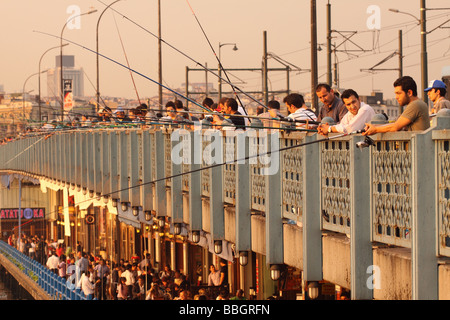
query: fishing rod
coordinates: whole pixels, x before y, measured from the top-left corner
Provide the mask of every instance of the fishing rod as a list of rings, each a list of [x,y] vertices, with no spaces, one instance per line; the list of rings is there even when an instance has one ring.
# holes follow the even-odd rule
[[[110,10],[112,10],[118,14],[144,31],[148,33],[160,41],[179,53],[199,66],[206,71],[212,74],[219,79],[232,86],[247,97],[253,101],[260,105],[266,109],[268,109],[268,107],[238,87],[234,85],[229,81],[225,79],[216,73],[188,55],[175,47],[161,38],[157,35],[142,26],[128,17],[118,11],[114,8],[110,6]],[[108,5],[100,0],[96,0],[106,6]]]
[[[32,31],[35,32],[39,33],[56,38],[61,39],[62,39],[75,45],[90,52],[98,55],[124,68],[150,81],[177,95],[191,102],[196,105],[205,110],[210,110],[195,101],[172,89],[143,74],[133,69],[128,67],[121,63],[113,59],[94,50],[75,42],[71,40],[67,40],[58,36],[48,33],[40,31],[34,30]]]
[[[113,16],[116,28],[122,48],[124,54],[128,67],[130,67],[130,66],[126,52],[123,42],[118,26],[117,22],[114,15]],[[135,92],[140,105],[141,103],[141,102],[137,89],[132,72],[130,70],[130,74],[131,78],[135,91]]]
[[[293,123],[299,123],[303,124],[318,125],[322,123],[314,120],[304,119],[296,119],[288,117],[279,118],[275,117],[261,117],[257,115],[253,116],[254,115],[231,114],[214,111],[211,111],[207,113],[198,111],[181,110],[168,111],[165,109],[151,108],[147,108],[146,111],[161,112],[169,113],[170,112],[181,114],[203,115],[206,117],[210,117],[216,115],[220,115],[225,117],[230,116],[243,118],[256,119],[263,121],[267,120],[280,122]],[[132,108],[126,109],[125,110],[134,110],[137,108]]]
[[[66,133],[87,131],[91,132],[94,130],[126,129],[141,128],[146,126],[165,127],[177,127],[186,125],[189,126],[197,126],[197,124],[191,121],[171,122],[173,121],[127,122],[117,122],[113,120],[110,122],[101,122],[101,121],[83,125],[83,121],[81,126],[75,125],[66,125],[56,124],[56,127],[48,128],[43,127],[34,131],[30,131],[9,142],[34,137],[42,137],[46,140],[55,133]],[[283,130],[289,133],[292,132],[310,132],[317,133],[317,129],[294,128],[263,126],[252,125],[252,126],[245,127],[249,129],[264,129]],[[204,127],[218,129],[232,128],[238,130],[243,128],[229,124],[222,124],[202,122],[199,127]],[[42,140],[42,138],[27,148],[27,150],[36,144]],[[9,160],[8,163],[16,158],[26,150]]]
[[[278,121],[278,122],[297,123],[307,124],[318,125],[322,123],[314,120],[305,119],[307,120],[300,119],[296,119],[288,117],[276,118],[278,117],[261,117],[257,115],[253,116],[254,115],[249,115],[221,113],[214,111],[211,115],[211,113],[207,114],[207,113],[192,111],[175,111],[178,113],[185,113],[198,114],[208,116],[219,114],[223,116],[229,116],[245,118],[256,119],[263,121],[265,120]]]
[[[231,82],[231,81],[228,76],[228,74],[223,67],[223,66],[214,49],[209,39],[198,18],[188,0],[186,0],[187,3],[199,26],[209,45],[215,57],[219,64],[219,68],[223,71],[231,87],[236,98],[239,102],[242,108],[246,114],[248,114],[247,113],[239,97],[236,92],[235,87]],[[267,106],[266,109],[268,109]]]

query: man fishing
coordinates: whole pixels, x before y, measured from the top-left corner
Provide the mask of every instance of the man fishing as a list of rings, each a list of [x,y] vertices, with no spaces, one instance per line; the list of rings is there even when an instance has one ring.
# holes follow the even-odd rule
[[[319,84],[316,88],[316,94],[318,98],[323,104],[320,110],[317,118],[319,122],[325,117],[329,117],[333,118],[336,123],[339,123],[347,112],[347,110],[343,104],[342,100],[338,97],[336,95],[333,89],[327,84]]]
[[[361,101],[359,96],[356,91],[349,89],[343,92],[341,96],[343,102],[348,111],[342,119],[338,124],[333,126],[326,123],[319,125],[318,130],[319,134],[326,135],[329,133],[349,133],[363,129],[366,123],[370,121],[375,114],[375,112],[372,107],[365,103]]]
[[[364,135],[372,135],[378,133],[402,131],[400,130],[412,131],[427,130],[430,126],[430,119],[427,104],[417,97],[417,86],[415,81],[409,76],[404,76],[397,79],[394,83],[394,91],[396,99],[401,106],[406,106],[403,112],[395,122],[383,125],[377,125],[366,123]]]

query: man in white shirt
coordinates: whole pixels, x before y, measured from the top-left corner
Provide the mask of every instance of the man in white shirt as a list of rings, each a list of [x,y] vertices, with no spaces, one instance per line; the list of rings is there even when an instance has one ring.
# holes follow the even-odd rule
[[[52,251],[52,255],[48,258],[46,265],[50,270],[57,274],[58,274],[58,269],[59,259],[54,251]]]
[[[326,123],[321,124],[318,128],[318,132],[323,135],[327,135],[329,133],[343,133],[348,134],[360,130],[364,129],[365,123],[369,123],[375,114],[373,108],[361,101],[358,94],[352,89],[348,89],[342,93],[341,97],[348,111],[342,119],[338,124],[333,126]]]
[[[88,299],[89,300],[91,300],[93,296],[95,287],[93,283],[90,280],[90,272],[88,271],[85,273],[83,273],[78,284],[78,288],[79,286],[83,292]]]
[[[212,263],[210,266],[210,273],[208,277],[208,286],[219,286],[220,284],[220,273],[216,270],[214,265]]]
[[[123,273],[122,271],[121,277],[124,277],[126,280],[125,284],[128,288],[128,292],[131,297],[132,289],[132,288],[135,283],[135,279],[132,272],[131,273],[131,268],[132,268],[131,264],[127,264]]]

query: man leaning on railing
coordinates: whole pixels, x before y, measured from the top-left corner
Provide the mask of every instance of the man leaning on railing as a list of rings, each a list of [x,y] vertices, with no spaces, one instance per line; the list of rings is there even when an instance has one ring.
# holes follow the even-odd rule
[[[374,125],[366,122],[365,132],[362,135],[372,135],[378,133],[402,131],[400,130],[412,131],[427,130],[430,126],[430,119],[427,104],[417,97],[417,86],[414,80],[409,76],[405,76],[398,79],[394,82],[394,90],[396,99],[401,106],[406,106],[405,110],[395,122],[383,125]]]

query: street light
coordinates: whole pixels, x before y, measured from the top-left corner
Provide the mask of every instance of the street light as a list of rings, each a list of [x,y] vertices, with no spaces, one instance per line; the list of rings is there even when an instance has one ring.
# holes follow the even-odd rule
[[[174,223],[174,235],[180,235],[182,230],[182,224],[180,223]]]
[[[100,21],[102,17],[106,10],[110,8],[112,5],[121,0],[117,0],[115,1],[106,7],[100,15],[97,22],[96,37],[96,48],[97,56],[96,54],[97,74],[97,93],[96,91],[97,99],[97,114],[99,111],[100,100],[99,81],[99,34],[99,27]]]
[[[63,33],[67,25],[72,19],[97,12],[97,10],[96,9],[92,9],[87,12],[77,15],[74,16],[67,20],[63,27],[61,31],[60,40],[60,79],[61,99],[61,121],[65,120],[64,119],[64,91],[63,86],[64,88],[63,75],[63,49],[62,51],[63,45]]]
[[[200,231],[196,230],[193,230],[192,233],[192,242],[195,243],[199,243],[200,239]]]
[[[280,265],[276,264],[274,264],[270,266],[270,274],[271,278],[273,281],[277,281],[280,278],[281,274],[281,270]]]
[[[39,93],[39,99],[38,103],[39,109],[39,122],[43,121],[42,120],[41,113],[41,75],[40,77],[41,69],[41,63],[43,58],[46,53],[52,50],[60,47],[61,46],[58,46],[50,48],[43,53],[39,61],[39,79],[38,83]],[[65,44],[61,45],[63,46],[67,46],[69,44],[67,43]]]
[[[422,89],[421,87],[422,97],[423,101],[428,104],[428,97],[424,91],[426,87],[427,89],[428,83],[427,48],[426,35],[441,27],[445,24],[450,21],[450,20],[445,21],[445,22],[427,33],[426,28],[426,10],[449,10],[450,8],[426,8],[425,0],[420,0],[420,19],[413,15],[409,13],[401,11],[397,9],[389,9],[389,11],[396,13],[400,13],[408,15],[414,18],[421,26],[421,78]]]
[[[317,282],[318,281],[313,281],[308,284],[308,295],[311,300],[316,300],[319,295],[319,286]]]
[[[224,46],[228,45],[232,45],[234,46],[232,50],[235,51],[239,50],[238,49],[236,43],[222,43],[224,44],[219,43],[219,58],[218,75],[219,75],[218,80],[218,97],[220,101],[222,94],[222,82],[221,73],[222,69],[221,60],[221,47]]]
[[[41,71],[40,71],[29,76],[25,81],[23,87],[22,95],[23,111],[24,119],[25,117],[25,88],[26,84],[30,78],[36,75],[40,75],[42,73],[48,72],[48,68],[47,70]]]
[[[420,12],[422,17],[419,19],[415,16],[409,13],[401,11],[397,9],[389,9],[391,12],[404,14],[413,17],[421,26],[421,68],[422,98],[424,102],[428,104],[428,98],[424,91],[427,86],[428,80],[427,62],[426,39],[426,17],[425,0],[421,0],[421,7]]]
[[[239,262],[241,266],[246,266],[248,263],[248,251],[240,251],[239,254]]]
[[[415,16],[412,14],[405,12],[401,11],[397,9],[390,8],[389,11],[396,13],[400,13],[408,15],[414,18],[418,23],[419,24],[421,23],[420,19],[419,19]]]
[[[217,254],[218,255],[222,253],[222,240],[215,240],[214,243],[214,250],[215,254]]]
[[[134,216],[138,216],[140,211],[142,208],[139,206],[133,206],[132,208],[132,212]]]

